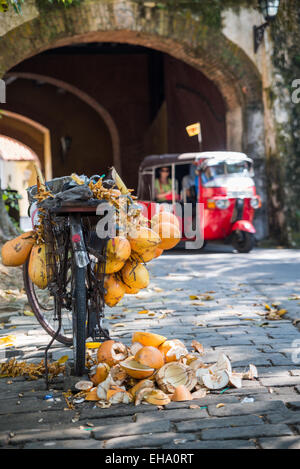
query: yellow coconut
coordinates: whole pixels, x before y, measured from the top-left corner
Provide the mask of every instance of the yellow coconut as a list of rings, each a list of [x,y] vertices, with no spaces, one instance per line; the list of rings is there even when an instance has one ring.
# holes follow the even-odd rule
[[[179,228],[175,225],[171,223],[163,222],[165,223],[160,223],[154,226],[153,230],[158,234],[161,239],[161,241],[158,245],[157,247],[164,250],[168,250],[171,249],[177,245],[181,239],[181,233]]]
[[[49,270],[47,273],[46,252],[46,248],[45,244],[35,244],[32,248],[30,255],[28,269],[29,276],[32,282],[41,289],[45,289],[47,287],[49,280]]]
[[[119,260],[112,258],[107,257],[105,265],[105,274],[112,274],[117,272],[121,270],[125,263],[125,261]],[[101,274],[103,273],[99,272],[100,275],[103,275]]]
[[[160,248],[158,252],[158,248],[155,246],[156,247],[145,250],[142,254],[135,253],[133,250],[132,258],[138,262],[141,263],[146,263],[159,256],[162,252],[162,251]]]
[[[121,261],[125,262],[129,257],[131,253],[131,249],[130,242],[125,237],[121,236],[116,236],[108,241],[106,254],[107,256],[110,260]]]
[[[35,242],[34,230],[24,233],[12,240],[6,242],[3,246],[1,252],[3,265],[8,266],[18,266],[24,264],[30,254],[32,248]]]
[[[134,261],[128,260],[125,264],[121,271],[122,278],[124,283],[128,286],[132,288],[136,288],[141,289],[146,288],[149,284],[150,280],[149,275],[147,268],[143,264],[137,263]]]
[[[124,284],[125,288],[125,293],[128,294],[137,294],[140,290],[141,289],[131,287],[126,285],[127,284]]]
[[[146,251],[157,246],[161,241],[159,236],[156,232],[149,228],[144,226],[141,226],[134,230],[129,234],[128,239],[130,243],[132,251],[142,255]]]
[[[122,281],[118,280],[114,274],[109,275],[105,276],[104,283],[104,287],[106,291],[104,298],[105,304],[111,307],[115,306],[123,297],[125,293],[125,287]]]

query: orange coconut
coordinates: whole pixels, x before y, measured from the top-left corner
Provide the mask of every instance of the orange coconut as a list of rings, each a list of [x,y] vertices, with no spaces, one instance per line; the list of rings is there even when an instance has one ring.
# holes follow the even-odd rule
[[[155,347],[151,346],[144,346],[136,353],[134,357],[137,362],[143,365],[147,366],[151,368],[157,369],[161,368],[164,364],[164,357],[162,353]]]
[[[98,348],[97,355],[97,359],[98,363],[104,362],[111,367],[115,365],[124,360],[127,356],[127,350],[125,345],[119,342],[112,340],[108,340],[100,344],[102,345]]]
[[[161,241],[158,245],[159,249],[167,250],[171,249],[177,245],[181,239],[181,233],[179,228],[175,225],[171,223],[165,223],[160,223],[154,226],[153,229],[158,234],[161,239]]]
[[[129,242],[128,239],[122,236],[116,236],[116,237],[109,239],[108,243],[107,244],[106,254],[108,258],[112,260],[112,259],[125,262],[129,257],[131,252],[131,247]]]
[[[181,341],[177,339],[172,339],[174,340],[167,340],[158,347],[158,350],[163,354],[166,363],[179,360],[180,356],[186,356],[188,355],[188,351],[185,346]]]
[[[125,288],[124,283],[120,280],[118,280],[114,274],[109,275],[105,276],[104,283],[104,287],[106,291],[104,298],[105,304],[111,307],[115,306],[123,297],[125,293]]]
[[[101,363],[94,365],[90,370],[89,374],[90,382],[91,380],[96,387],[99,383],[100,383],[106,380],[107,377],[110,370],[110,366],[106,363],[101,362]]]
[[[33,283],[41,289],[45,289],[47,287],[49,280],[49,269],[47,269],[46,252],[46,244],[35,244],[32,248],[30,254],[28,268],[28,273],[30,278]]]
[[[99,401],[99,398],[97,394],[97,387],[94,387],[88,391],[85,397],[85,400],[92,401]]]
[[[124,283],[128,286],[132,288],[136,288],[141,289],[146,288],[149,284],[150,280],[149,275],[147,268],[143,264],[137,263],[134,261],[128,260],[125,264],[121,271],[122,278]]]
[[[128,235],[128,239],[130,243],[132,251],[142,255],[145,251],[155,247],[161,242],[160,238],[158,234],[150,228],[142,226],[135,229]]]
[[[134,358],[135,357],[130,357],[125,360],[121,362],[120,361],[120,366],[125,370],[128,375],[134,378],[139,380],[148,378],[154,374],[155,370],[156,369],[149,367],[148,367],[137,362]]]
[[[32,248],[35,242],[34,231],[26,232],[15,238],[6,242],[3,246],[1,252],[3,265],[8,266],[18,266],[24,264],[30,254]]]
[[[186,401],[194,399],[191,393],[186,387],[185,385],[178,385],[180,386],[176,387],[174,394],[172,395],[171,400],[177,402],[182,401]]]

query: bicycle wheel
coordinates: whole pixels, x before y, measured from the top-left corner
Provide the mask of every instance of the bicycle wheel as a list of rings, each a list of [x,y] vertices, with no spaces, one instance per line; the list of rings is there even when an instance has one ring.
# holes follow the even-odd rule
[[[28,258],[23,267],[23,276],[24,286],[27,296],[28,302],[36,318],[45,331],[52,337],[56,334],[57,328],[57,318],[55,317],[54,298],[50,296],[48,290],[42,290],[35,286],[31,280],[28,271],[29,260]],[[66,308],[62,308],[62,323],[61,332],[57,335],[56,340],[67,346],[71,346],[73,342],[72,323],[72,317],[71,308],[64,307]]]
[[[79,268],[74,261],[73,274],[73,302],[72,307],[73,315],[73,349],[74,367],[75,375],[80,376],[84,374],[85,370],[86,348],[86,330],[87,308],[86,281],[86,267]]]

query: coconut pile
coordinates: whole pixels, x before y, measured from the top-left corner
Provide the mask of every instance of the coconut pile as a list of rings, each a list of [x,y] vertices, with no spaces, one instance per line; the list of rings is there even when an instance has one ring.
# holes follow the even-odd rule
[[[150,404],[158,406],[163,406],[173,401],[187,401],[205,397],[207,393],[228,387],[241,388],[243,379],[252,380],[257,378],[257,368],[250,363],[248,372],[238,373],[233,371],[229,358],[221,352],[215,364],[207,364],[203,361],[204,351],[203,346],[195,340],[191,344],[192,351],[188,351],[184,343],[178,339],[169,340],[163,336],[148,332],[135,332],[132,337],[132,343],[129,347],[118,341],[110,340],[101,343],[96,352],[96,362],[89,370],[89,380],[78,381],[75,386],[81,397],[88,401],[96,401],[100,407],[105,407],[115,404]]]

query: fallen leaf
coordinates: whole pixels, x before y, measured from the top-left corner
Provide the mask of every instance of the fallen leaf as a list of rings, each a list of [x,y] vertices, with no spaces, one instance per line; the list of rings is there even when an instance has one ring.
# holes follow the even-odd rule
[[[117,324],[113,324],[112,327],[125,327],[125,324],[121,323],[115,323]]]
[[[26,310],[22,313],[26,316],[34,316],[34,313],[32,311]]]
[[[148,314],[149,310],[142,310],[137,313],[139,314]]]
[[[69,356],[67,355],[65,355],[61,357],[57,360],[58,365],[59,364],[64,364],[69,358]]]
[[[269,311],[271,311],[271,307],[267,304],[264,305],[266,310]]]
[[[190,300],[197,300],[201,299],[201,297],[196,295],[191,295],[189,296]]]
[[[220,403],[216,405],[216,408],[220,408],[225,406],[225,404],[224,403]]]
[[[163,292],[164,290],[162,288],[158,287],[154,287],[153,290],[157,292]]]

